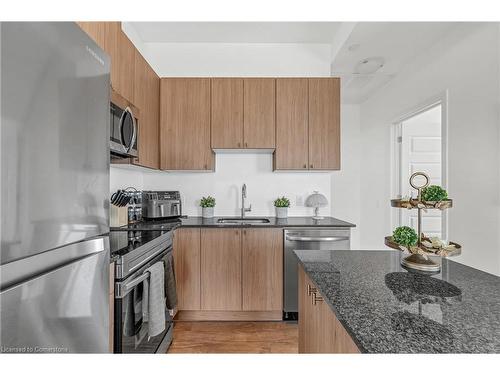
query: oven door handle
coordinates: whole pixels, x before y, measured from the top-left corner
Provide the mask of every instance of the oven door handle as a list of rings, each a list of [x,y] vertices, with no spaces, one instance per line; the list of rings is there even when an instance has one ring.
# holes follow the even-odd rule
[[[150,273],[145,271],[142,275],[137,277],[130,281],[126,282],[119,282],[115,284],[115,297],[120,299],[125,297],[133,288],[150,277]]]
[[[345,236],[321,236],[315,237],[297,236],[293,236],[287,235],[285,240],[292,241],[298,241],[319,242],[331,242],[344,241],[349,240],[349,237]]]

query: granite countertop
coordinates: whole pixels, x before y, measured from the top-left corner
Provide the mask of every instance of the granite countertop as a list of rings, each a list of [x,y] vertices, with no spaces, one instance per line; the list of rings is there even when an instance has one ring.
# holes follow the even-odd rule
[[[183,227],[240,227],[244,226],[259,227],[348,227],[346,228],[355,227],[354,224],[331,217],[325,217],[321,220],[315,220],[310,217],[289,217],[286,219],[279,219],[275,217],[261,217],[247,216],[247,218],[263,218],[268,219],[271,223],[261,224],[223,224],[216,222],[222,218],[231,218],[233,217],[216,217],[208,219],[205,219],[201,217],[189,217],[181,219]],[[240,217],[235,217],[233,218],[238,219]]]
[[[348,228],[355,227],[355,224],[347,222],[331,217],[326,217],[321,220],[315,220],[310,217],[289,217],[286,219],[279,219],[275,217],[259,217],[247,216],[247,218],[264,218],[269,219],[270,223],[258,224],[224,224],[218,223],[218,219],[225,218],[233,218],[231,217],[216,217],[207,219],[197,216],[190,216],[177,219],[142,221],[125,226],[119,227],[111,227],[110,231],[137,230],[170,230],[179,227],[219,227],[223,228],[246,227],[250,226],[255,228],[278,227],[341,227]],[[236,219],[239,217],[233,217]]]
[[[346,251],[298,250],[294,252],[310,278],[362,352],[373,353],[500,353],[500,277],[495,276],[447,259],[442,259],[442,270],[438,275],[428,276],[408,272],[400,266],[401,252],[393,250],[371,251]]]

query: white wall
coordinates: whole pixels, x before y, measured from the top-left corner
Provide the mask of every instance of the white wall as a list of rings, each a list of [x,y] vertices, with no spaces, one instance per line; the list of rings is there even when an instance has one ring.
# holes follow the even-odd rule
[[[360,171],[361,167],[360,160],[361,147],[360,130],[360,112],[359,105],[353,105],[343,104],[341,108],[341,170],[337,172],[332,173],[331,194],[332,200],[332,216],[354,223],[358,226],[351,231],[351,249],[360,249],[360,237],[364,228],[361,226],[360,195],[360,182],[361,178]]]
[[[374,96],[361,106],[361,225],[363,229],[361,249],[384,248],[382,239],[393,231],[390,224],[391,148],[390,126],[397,118],[421,103],[437,95],[448,92],[448,189],[450,197],[454,199],[454,206],[449,212],[449,238],[463,245],[463,254],[455,260],[492,273],[500,274],[500,180],[499,154],[500,144],[499,124],[500,118],[499,92],[500,88],[500,26],[496,24],[463,24],[457,27]]]
[[[309,194],[318,189],[330,200],[330,191],[331,177],[330,173],[272,173],[272,154],[223,153],[216,155],[216,173],[186,173],[144,172],[144,187],[155,190],[180,190],[183,197],[183,213],[189,215],[201,215],[199,201],[202,196],[211,195],[217,199],[215,214],[219,216],[228,215],[239,215],[241,206],[241,187],[244,182],[247,186],[247,205],[252,203],[252,212],[248,215],[255,215],[274,216],[273,200],[279,196],[284,195],[291,199],[292,206],[289,211],[290,216],[311,215],[313,209],[304,207],[303,203]],[[330,207],[325,207],[323,213],[326,215],[330,214]]]

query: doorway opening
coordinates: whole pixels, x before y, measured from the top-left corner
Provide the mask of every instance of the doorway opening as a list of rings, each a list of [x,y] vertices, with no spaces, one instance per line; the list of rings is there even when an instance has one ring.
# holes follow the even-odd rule
[[[396,161],[397,170],[395,174],[398,187],[398,197],[404,197],[415,196],[415,191],[409,184],[409,179],[412,174],[419,171],[427,174],[430,179],[429,185],[439,185],[446,189],[446,158],[445,141],[446,133],[443,125],[445,121],[443,105],[441,101],[415,112],[396,123],[397,162]],[[447,238],[446,211],[434,210],[428,210],[422,214],[422,232],[429,237]],[[403,210],[399,209],[397,215],[398,224],[417,228],[417,210]]]

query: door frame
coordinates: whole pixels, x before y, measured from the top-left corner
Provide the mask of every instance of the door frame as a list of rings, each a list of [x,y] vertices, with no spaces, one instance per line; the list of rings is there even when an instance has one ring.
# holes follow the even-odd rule
[[[400,138],[402,135],[402,123],[407,120],[435,107],[441,105],[441,175],[442,187],[447,190],[449,178],[448,173],[448,101],[449,94],[447,89],[439,94],[438,94],[405,111],[394,119],[391,126],[391,197],[400,197],[402,189],[401,182],[401,160],[402,154]],[[391,223],[391,231],[396,227],[400,225],[402,220],[401,210],[391,209],[390,219]],[[442,211],[442,239],[447,239],[448,231],[448,210]]]

